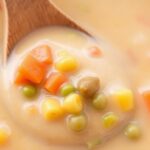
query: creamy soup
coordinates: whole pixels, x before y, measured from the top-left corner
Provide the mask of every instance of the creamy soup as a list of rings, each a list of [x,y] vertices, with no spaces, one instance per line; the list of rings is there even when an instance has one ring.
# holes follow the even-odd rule
[[[137,110],[136,114],[138,119],[140,123],[143,127],[143,135],[142,139],[135,144],[127,143],[119,137],[112,141],[111,140],[111,144],[105,145],[104,149],[122,149],[120,150],[129,149],[146,150],[150,146],[148,145],[149,137],[149,132],[147,129],[149,125],[149,113],[147,109],[143,99],[142,100],[141,93],[145,90],[149,90],[149,85],[150,81],[149,77],[150,73],[149,68],[150,58],[149,60],[150,38],[150,34],[149,30],[150,24],[150,15],[149,9],[150,1],[144,0],[135,1],[123,0],[121,1],[117,0],[113,1],[107,0],[92,0],[94,1],[86,0],[80,0],[72,1],[66,0],[62,1],[56,0],[51,0],[69,16],[76,20],[79,24],[86,28],[91,33],[99,38],[105,39],[108,42],[113,46],[115,50],[120,51],[129,58],[129,61],[126,61],[126,63],[130,62],[131,63],[128,67],[128,73],[130,73],[132,77],[131,78],[132,82],[134,85],[134,89],[138,95],[137,104]],[[119,142],[121,144],[118,146]]]
[[[147,83],[149,79],[149,72],[147,67],[150,62],[149,59],[150,35],[150,29],[149,31],[150,23],[150,15],[149,9],[150,1],[146,0],[133,1],[127,0],[123,0],[121,1],[117,0],[113,1],[107,0],[80,0],[72,1],[66,0],[62,1],[56,0],[51,0],[68,15],[75,19],[78,23],[84,27],[96,37],[104,39],[112,45],[116,50],[123,51],[123,53],[127,54],[133,63],[133,68],[129,71],[133,71],[134,76],[133,77],[133,81],[136,77],[135,84],[143,84],[143,79]],[[138,69],[132,69],[136,67]]]
[[[78,31],[64,27],[49,27],[41,29],[32,33],[20,41],[15,47],[9,57],[7,65],[1,74],[2,77],[1,82],[5,84],[0,88],[1,93],[0,118],[0,147],[4,150],[14,150],[19,149],[24,150],[28,149],[45,150],[51,149],[56,150],[84,150],[88,149],[119,150],[133,149],[142,150],[147,150],[149,145],[149,136],[150,132],[149,127],[149,105],[150,96],[148,63],[149,65],[149,2],[147,1],[114,1],[82,0],[71,1],[67,0],[61,1],[53,0],[57,5],[94,35],[96,39],[88,36]]]
[[[4,104],[11,116],[18,125],[29,133],[29,136],[37,137],[42,141],[48,141],[49,144],[65,145],[67,147],[73,145],[80,148],[81,147],[86,148],[86,144],[94,140],[100,140],[104,143],[122,131],[133,118],[134,112],[135,95],[132,89],[132,84],[130,84],[128,75],[124,74],[124,70],[120,70],[119,64],[125,65],[125,57],[120,53],[116,53],[111,47],[106,45],[103,41],[97,41],[77,31],[62,27],[53,27],[49,28],[45,28],[31,34],[19,43],[15,48],[9,58],[8,64],[5,75],[7,93],[9,90],[9,94],[4,100]],[[35,80],[33,81],[29,76],[25,77],[32,83],[24,83],[17,78],[18,68],[23,66],[32,51],[42,45],[46,45],[51,49],[53,65],[48,67],[48,71],[45,74],[45,80],[52,80],[51,74],[63,72],[63,75],[67,75],[69,79],[66,83],[72,84],[78,91],[73,93],[81,97],[82,96],[84,108],[81,109],[75,108],[80,106],[80,102],[77,103],[73,102],[73,106],[69,103],[65,102],[71,93],[66,98],[60,94],[59,89],[56,93],[51,90],[52,87],[48,88],[41,82],[37,84]],[[58,119],[53,121],[49,117],[44,119],[45,112],[41,107],[46,99],[57,99],[54,101],[59,101],[65,109],[65,113],[62,117],[58,117]],[[92,77],[97,79],[96,82],[100,82],[100,84],[94,95],[85,96],[90,92],[83,94],[79,88],[79,81],[87,77]],[[81,132],[76,132],[71,128],[74,131],[70,131],[67,121],[71,115],[75,115],[85,113],[86,119],[86,128]],[[124,110],[120,109],[116,104],[114,98],[117,92],[122,92],[124,91],[129,95],[131,102],[130,106]],[[38,95],[30,99],[30,98],[22,93],[23,88],[28,84],[32,84],[38,88]],[[108,104],[105,109],[100,107],[92,106],[92,101],[94,100],[94,96],[103,93],[105,94],[104,103],[106,100]],[[106,123],[104,118],[108,116],[114,117],[114,121]],[[76,59],[75,63],[69,60],[67,63],[61,63],[68,59]],[[94,83],[93,88],[97,87],[98,83]],[[119,56],[117,62],[114,56]],[[36,69],[35,68],[31,68],[30,72]],[[69,111],[67,105],[72,108]],[[69,62],[72,67],[68,66]],[[16,77],[18,81],[14,81]],[[89,87],[91,91],[93,87]]]

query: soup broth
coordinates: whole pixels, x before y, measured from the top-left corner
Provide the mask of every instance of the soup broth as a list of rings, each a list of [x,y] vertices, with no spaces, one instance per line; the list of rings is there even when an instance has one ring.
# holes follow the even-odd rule
[[[24,150],[28,149],[45,150],[51,149],[56,150],[84,150],[88,149],[117,150],[130,150],[134,149],[139,150],[147,150],[149,146],[149,136],[150,132],[149,125],[149,109],[150,91],[149,87],[150,81],[149,77],[150,73],[148,65],[150,63],[149,56],[150,38],[149,28],[150,24],[149,1],[145,0],[134,1],[124,0],[121,1],[117,0],[113,1],[107,0],[79,0],[73,1],[65,0],[63,1],[53,0],[55,4],[63,10],[66,14],[70,16],[91,33],[95,37],[90,37],[83,33],[66,27],[47,27],[38,30],[30,34],[19,42],[15,47],[9,57],[7,65],[1,72],[0,77],[2,85],[0,88],[1,97],[0,114],[0,149],[7,150]],[[1,26],[0,33],[3,32]]]

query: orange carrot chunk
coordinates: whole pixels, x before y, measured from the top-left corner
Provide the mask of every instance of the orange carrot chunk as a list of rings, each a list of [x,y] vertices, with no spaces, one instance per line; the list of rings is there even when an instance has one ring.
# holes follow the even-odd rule
[[[20,66],[19,69],[20,73],[23,74],[24,78],[25,78],[33,83],[37,84],[41,82],[43,79],[45,74],[45,70],[42,66],[41,68],[41,65],[35,58],[30,55],[28,55],[24,60]]]
[[[45,84],[45,89],[51,93],[52,94],[56,94],[58,91],[61,85],[67,81],[67,78],[64,74],[57,72],[56,73],[52,73],[48,78]]]
[[[46,65],[52,64],[52,57],[51,48],[50,47],[46,45],[41,45],[43,46],[39,46],[31,51],[31,55],[36,59],[38,60],[36,61],[38,61],[43,65],[45,66]]]
[[[149,110],[150,112],[150,90],[145,91],[143,93],[143,97],[147,106],[147,107]]]
[[[29,82],[24,76],[23,74],[18,71],[15,77],[14,83],[18,85],[23,84],[25,84]]]
[[[43,46],[39,46],[31,51],[23,61],[20,66],[18,71],[17,72],[14,82],[16,84],[21,84],[28,83],[28,81],[32,81],[31,82],[36,84],[40,83],[43,79],[47,69],[48,65],[52,64],[52,56],[50,47],[46,45],[41,45]]]

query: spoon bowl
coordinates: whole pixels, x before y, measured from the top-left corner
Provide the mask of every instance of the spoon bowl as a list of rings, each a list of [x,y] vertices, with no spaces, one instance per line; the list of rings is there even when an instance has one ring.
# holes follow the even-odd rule
[[[64,25],[70,27],[75,28],[82,31],[87,33],[85,30],[67,17],[58,10],[56,8],[51,2],[52,1],[44,0],[32,0],[32,2],[29,0],[6,0],[8,13],[9,23],[9,32],[7,36],[8,38],[7,48],[4,53],[5,60],[10,52],[14,47],[18,41],[31,32],[41,27],[52,25]]]

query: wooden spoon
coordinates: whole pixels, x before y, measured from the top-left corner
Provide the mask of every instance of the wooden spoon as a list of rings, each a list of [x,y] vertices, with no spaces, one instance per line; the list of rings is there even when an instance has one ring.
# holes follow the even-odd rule
[[[85,30],[84,30],[73,21],[71,20],[54,7],[50,0],[48,0],[6,0],[8,11],[9,25],[8,23],[9,28],[9,32],[7,37],[7,48],[4,53],[5,56],[4,57],[6,61],[8,55],[12,49],[13,49],[17,42],[29,33],[38,28],[50,25],[63,25],[75,28],[79,30],[81,30],[87,33]]]
[[[8,30],[7,26],[8,27],[7,23],[8,23],[7,11],[6,6],[5,0],[0,0],[0,65],[2,64],[2,60],[4,59],[3,55],[4,57],[4,50],[6,50],[7,46],[7,42],[6,42],[7,40]]]

